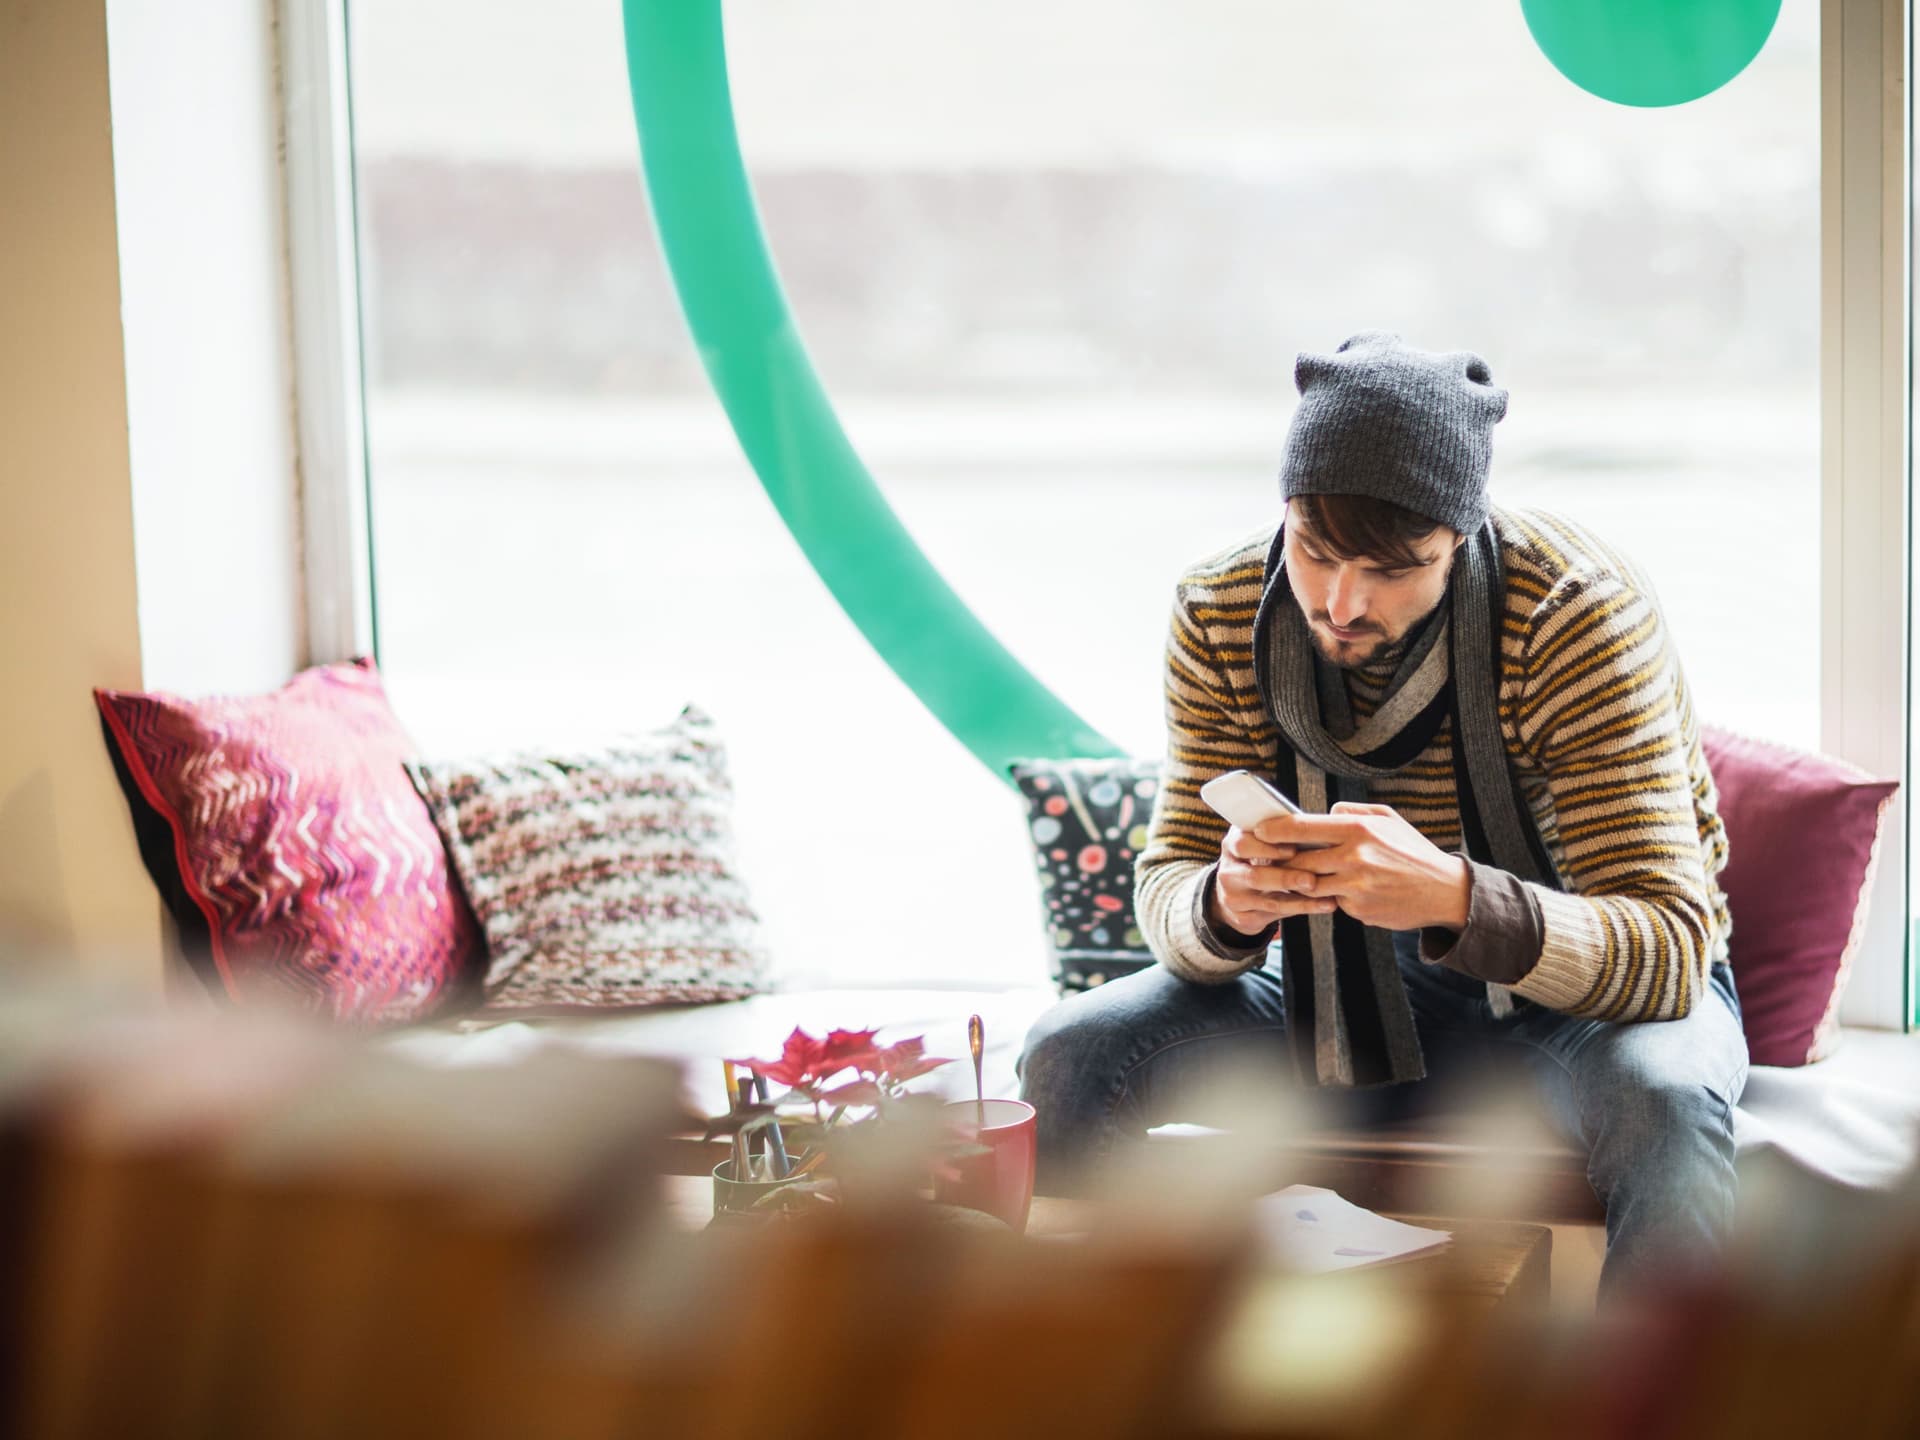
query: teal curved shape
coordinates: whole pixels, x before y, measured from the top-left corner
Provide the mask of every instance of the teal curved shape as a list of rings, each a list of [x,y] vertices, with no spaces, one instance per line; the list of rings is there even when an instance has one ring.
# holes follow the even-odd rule
[[[729,86],[720,0],[623,0],[627,62],[644,176],[663,252],[705,369],[746,455],[782,519],[825,584],[874,649],[943,725],[999,778],[1011,784],[1006,766],[1018,757],[1113,757],[1125,753],[1062,702],[995,638],[937,570],[897,517],[853,447],[810,361],[777,278],[741,155]]]
[[[1524,18],[1539,48],[1564,76],[1596,96],[1630,107],[1666,107],[1691,102],[1719,89],[1741,73],[1766,44],[1777,19],[1781,0],[1520,0]]]

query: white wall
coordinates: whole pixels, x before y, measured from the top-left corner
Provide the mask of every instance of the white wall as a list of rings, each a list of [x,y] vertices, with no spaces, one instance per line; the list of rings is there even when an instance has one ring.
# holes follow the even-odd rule
[[[108,41],[141,643],[146,687],[190,694],[263,690],[280,684],[301,664],[304,626],[291,425],[292,413],[272,6],[264,2],[197,6],[193,24],[183,24],[176,8],[143,0],[108,0]]]

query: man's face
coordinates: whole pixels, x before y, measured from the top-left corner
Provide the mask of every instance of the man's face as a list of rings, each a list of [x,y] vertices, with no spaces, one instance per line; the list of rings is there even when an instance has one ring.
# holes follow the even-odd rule
[[[1369,558],[1339,559],[1307,526],[1299,509],[1290,505],[1284,540],[1285,569],[1299,607],[1307,618],[1315,647],[1328,662],[1344,668],[1361,668],[1398,650],[1443,600],[1455,551],[1462,537],[1448,527],[1439,527],[1411,545],[1420,563],[1406,567]]]

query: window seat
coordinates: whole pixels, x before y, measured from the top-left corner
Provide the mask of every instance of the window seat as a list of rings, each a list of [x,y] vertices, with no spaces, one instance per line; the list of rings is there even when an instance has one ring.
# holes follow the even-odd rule
[[[709,1114],[724,1109],[721,1057],[773,1056],[796,1024],[818,1035],[831,1028],[883,1027],[885,1040],[922,1033],[930,1052],[957,1060],[934,1074],[939,1087],[958,1098],[972,1091],[966,1044],[966,1017],[981,1014],[987,1038],[983,1080],[989,1097],[1017,1094],[1014,1064],[1028,1026],[1055,998],[1050,986],[1011,989],[915,988],[803,989],[721,1004],[666,1008],[602,1018],[515,1021],[485,1026],[466,1021],[402,1031],[385,1042],[419,1058],[460,1065],[509,1063],[539,1047],[557,1044],[683,1061],[690,1103]],[[1805,1167],[1842,1185],[1884,1187],[1914,1164],[1920,1115],[1920,1035],[1848,1027],[1837,1054],[1816,1065],[1797,1068],[1753,1066],[1736,1120],[1736,1142],[1743,1155],[1770,1145]],[[1294,1178],[1331,1187],[1359,1205],[1400,1210],[1495,1163],[1511,1192],[1529,1197],[1517,1219],[1572,1222],[1599,1221],[1604,1214],[1585,1179],[1583,1155],[1557,1142],[1499,1156],[1455,1132],[1444,1117],[1389,1127],[1314,1132],[1288,1148]],[[726,1152],[690,1137],[676,1160],[684,1173],[703,1173]],[[1164,1144],[1207,1135],[1202,1127],[1168,1126],[1153,1133]]]

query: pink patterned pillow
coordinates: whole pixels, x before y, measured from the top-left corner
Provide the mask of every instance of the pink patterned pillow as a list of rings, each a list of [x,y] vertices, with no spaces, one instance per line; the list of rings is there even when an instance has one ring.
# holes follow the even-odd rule
[[[273,1002],[348,1021],[413,1021],[475,997],[484,959],[479,928],[449,875],[444,846],[404,767],[412,748],[391,710],[371,659],[311,667],[270,695],[187,700],[173,695],[94,691],[146,864],[182,931],[189,957],[212,988],[236,1002]]]
[[[1760,1065],[1799,1066],[1825,1058],[1838,1045],[1840,1000],[1863,933],[1876,868],[1882,824],[1899,782],[1879,779],[1830,757],[1704,727],[1702,737],[1728,837],[1729,861],[1719,880],[1732,918],[1730,952],[1751,1060]]]

